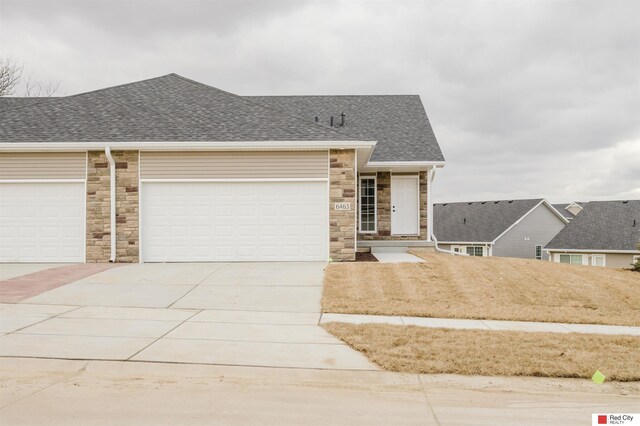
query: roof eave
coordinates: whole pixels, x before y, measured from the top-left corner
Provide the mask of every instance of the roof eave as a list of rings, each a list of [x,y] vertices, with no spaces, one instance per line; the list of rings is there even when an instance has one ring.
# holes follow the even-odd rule
[[[377,141],[332,141],[327,141],[203,141],[157,141],[135,142],[113,142],[109,141],[103,142],[0,142],[0,152],[49,151],[68,151],[103,150],[107,147],[116,150],[148,150],[161,151],[184,150],[190,151],[207,150],[307,150],[334,149],[352,149],[372,151]]]
[[[441,168],[446,165],[446,161],[368,161],[362,171],[408,171],[424,170],[432,168]]]
[[[640,250],[626,250],[604,249],[599,249],[595,248],[591,249],[583,249],[561,248],[549,248],[545,247],[544,250],[550,252],[566,252],[589,253],[610,253],[633,254],[640,254]]]

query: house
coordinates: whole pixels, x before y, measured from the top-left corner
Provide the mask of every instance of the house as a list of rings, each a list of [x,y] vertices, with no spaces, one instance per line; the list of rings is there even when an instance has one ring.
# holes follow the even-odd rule
[[[570,221],[578,215],[583,209],[586,203],[582,202],[570,202],[572,203],[557,204],[553,204],[553,207],[559,212],[568,220]]]
[[[465,253],[474,256],[492,256],[546,259],[547,255],[543,251],[543,247],[559,232],[566,226],[569,221],[544,199],[526,199],[522,200],[510,200],[463,202],[434,204],[434,232],[439,248],[449,251]]]
[[[240,96],[172,74],[165,76],[66,97],[37,99],[0,97],[0,262],[109,262],[240,261],[354,261],[356,250],[368,250],[379,245],[432,246],[431,186],[436,169],[446,164],[419,96]]]
[[[584,265],[603,266],[615,268],[628,268],[640,255],[639,243],[640,245],[640,200],[629,200],[627,201],[592,201],[585,204],[583,209],[578,216],[574,219],[545,246],[545,250],[549,253],[551,260],[555,262]]]

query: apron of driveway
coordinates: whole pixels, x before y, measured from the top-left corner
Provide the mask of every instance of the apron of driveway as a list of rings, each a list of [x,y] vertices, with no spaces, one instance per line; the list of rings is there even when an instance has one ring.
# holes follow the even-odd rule
[[[318,326],[324,264],[319,262],[290,263],[205,263],[183,264],[133,264],[107,270],[27,299],[17,304],[0,304],[0,356],[167,362],[301,368],[372,370],[377,368],[364,357]]]

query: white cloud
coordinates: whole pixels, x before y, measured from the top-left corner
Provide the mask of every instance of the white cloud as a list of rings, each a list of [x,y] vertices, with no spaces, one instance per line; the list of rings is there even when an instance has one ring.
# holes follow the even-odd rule
[[[110,1],[4,0],[0,2],[0,53],[21,59],[36,80],[60,80],[62,93],[71,94],[174,72],[240,94],[359,94],[420,93],[449,165],[438,174],[434,197],[439,201],[492,198],[545,197],[557,201],[639,197],[640,86],[640,27],[635,16],[640,16],[640,2],[609,1],[595,2],[521,2],[304,1]]]

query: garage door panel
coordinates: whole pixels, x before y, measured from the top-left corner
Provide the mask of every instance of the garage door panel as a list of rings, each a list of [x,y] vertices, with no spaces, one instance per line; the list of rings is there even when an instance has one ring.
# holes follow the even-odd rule
[[[83,262],[85,247],[84,224],[85,211],[84,196],[85,186],[82,182],[56,183],[6,183],[0,183],[0,257],[0,262]]]
[[[326,182],[147,182],[142,184],[142,252],[144,261],[167,261],[298,260],[327,260],[327,233]],[[168,211],[176,214],[166,215]]]

